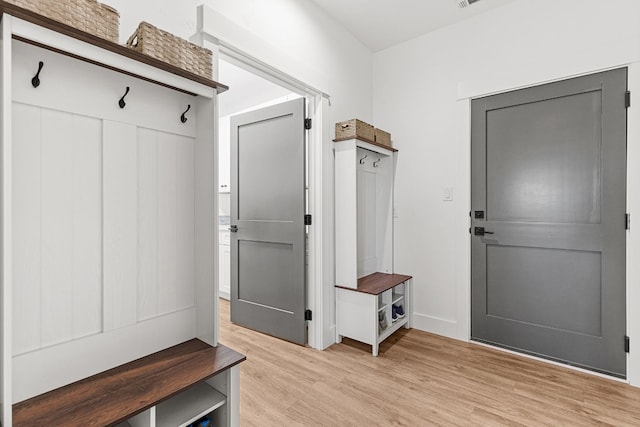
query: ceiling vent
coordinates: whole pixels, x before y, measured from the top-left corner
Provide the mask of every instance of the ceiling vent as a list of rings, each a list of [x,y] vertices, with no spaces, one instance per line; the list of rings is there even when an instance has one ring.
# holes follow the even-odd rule
[[[455,1],[458,5],[460,8],[464,8],[470,5],[479,1],[480,0],[455,0]]]

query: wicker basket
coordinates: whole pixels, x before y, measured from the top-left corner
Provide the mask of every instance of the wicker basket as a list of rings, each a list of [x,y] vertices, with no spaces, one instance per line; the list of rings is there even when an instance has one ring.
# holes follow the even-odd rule
[[[117,43],[119,42],[119,14],[117,10],[109,6],[99,3],[95,0],[6,0],[7,2],[32,11],[49,18],[104,39]]]
[[[375,141],[374,126],[357,119],[352,119],[346,121],[335,123],[335,140],[342,140],[352,138],[362,139],[366,141]]]
[[[376,128],[375,127],[375,132],[374,130],[375,135],[374,139],[376,143],[382,144],[388,146],[388,147],[392,147],[391,140],[391,134],[383,130]]]
[[[208,49],[200,47],[176,36],[170,33],[157,28],[146,22],[141,22],[135,32],[128,40],[126,44],[131,49],[173,65],[208,79],[212,79],[212,51]]]

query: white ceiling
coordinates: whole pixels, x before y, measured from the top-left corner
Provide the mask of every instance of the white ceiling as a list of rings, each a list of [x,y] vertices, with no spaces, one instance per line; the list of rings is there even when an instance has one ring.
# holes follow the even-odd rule
[[[500,6],[516,0],[481,0],[461,10],[457,5],[458,0],[312,0],[341,23],[371,50],[375,52]],[[219,74],[218,79],[233,88],[219,97],[220,116],[227,116],[291,94],[289,91],[221,59],[219,63]]]
[[[351,32],[358,39],[373,52],[376,52],[435,30],[452,24],[511,2],[516,0],[481,0],[465,8],[458,8],[458,0],[312,0]]]

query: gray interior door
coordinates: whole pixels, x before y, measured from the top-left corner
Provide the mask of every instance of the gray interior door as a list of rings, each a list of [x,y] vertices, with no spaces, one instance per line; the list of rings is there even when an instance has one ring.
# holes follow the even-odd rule
[[[277,105],[231,117],[231,321],[240,325],[300,344],[305,344],[307,335],[305,317],[306,301],[305,246],[305,131],[304,127],[305,99],[301,98]]]
[[[626,315],[625,306],[626,113],[627,69],[611,71],[479,99],[472,102],[472,339],[506,347],[621,377],[627,375],[624,345]]]

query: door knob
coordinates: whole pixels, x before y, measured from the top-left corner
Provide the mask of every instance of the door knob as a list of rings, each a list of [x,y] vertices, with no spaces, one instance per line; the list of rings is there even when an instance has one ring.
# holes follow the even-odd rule
[[[229,229],[230,232],[238,232],[238,226],[236,225],[231,225]]]
[[[484,227],[475,227],[474,230],[474,235],[479,236],[483,236],[487,234],[494,234],[494,232],[488,231],[486,231]]]

